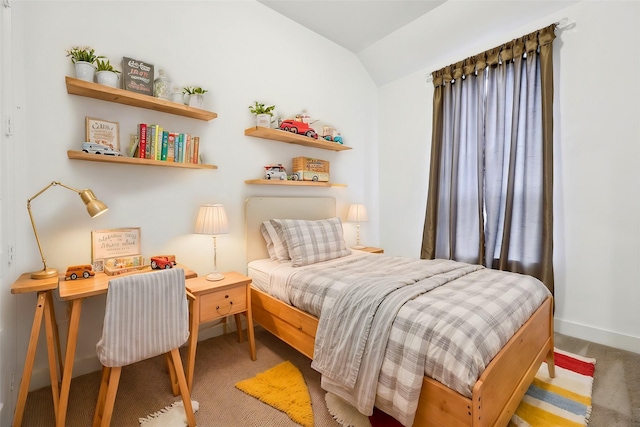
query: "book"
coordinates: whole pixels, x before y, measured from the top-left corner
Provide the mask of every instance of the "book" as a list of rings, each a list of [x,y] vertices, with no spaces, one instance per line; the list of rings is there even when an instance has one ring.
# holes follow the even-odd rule
[[[184,139],[183,141],[184,134],[181,133],[176,136],[178,136],[177,143],[177,147],[178,147],[176,151],[177,153],[177,162],[182,163],[183,161],[183,149]]]
[[[193,155],[192,162],[195,164],[201,163],[199,161],[199,137],[194,137],[193,140]]]
[[[139,157],[142,158],[146,158],[147,126],[144,122],[139,124],[139,129],[138,133],[139,137]]]
[[[192,163],[192,147],[191,149],[192,143],[192,138],[190,134],[186,134],[186,139],[184,151],[184,162],[187,163]]]
[[[167,157],[167,161],[172,162],[176,161],[175,160],[175,133],[172,132],[168,134],[168,138]]]
[[[151,125],[150,126],[150,138],[151,142],[150,153],[149,159],[155,159],[156,147],[156,139],[157,125],[153,124]]]
[[[161,160],[162,140],[162,135],[163,129],[161,126],[157,125],[156,126],[155,145],[156,149],[155,154],[155,160]]]
[[[167,131],[163,131],[162,134],[161,155],[161,156],[160,160],[165,161],[167,160],[168,148],[168,137],[169,133]]]
[[[123,57],[122,65],[123,87],[126,90],[135,92],[151,96],[153,96],[154,70],[154,66],[145,62],[126,57]]]
[[[150,159],[151,145],[151,138],[150,125],[147,125],[146,141],[145,156],[146,159]]]

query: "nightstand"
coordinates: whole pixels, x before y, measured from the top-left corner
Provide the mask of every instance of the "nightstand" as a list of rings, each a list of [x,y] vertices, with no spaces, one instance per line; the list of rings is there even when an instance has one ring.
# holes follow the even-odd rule
[[[243,341],[240,314],[245,313],[247,321],[247,330],[251,359],[256,361],[256,353],[253,324],[251,310],[251,294],[250,290],[251,278],[236,272],[225,272],[224,279],[217,281],[208,281],[204,276],[186,280],[187,290],[195,296],[195,300],[191,302],[190,317],[190,335],[188,343],[188,359],[186,371],[188,389],[192,391],[194,368],[199,326],[200,324],[223,318],[230,315],[234,315],[238,332],[239,343]]]
[[[357,250],[359,250],[371,253],[380,254],[384,253],[384,251],[382,248],[372,247],[365,247],[363,248]]]

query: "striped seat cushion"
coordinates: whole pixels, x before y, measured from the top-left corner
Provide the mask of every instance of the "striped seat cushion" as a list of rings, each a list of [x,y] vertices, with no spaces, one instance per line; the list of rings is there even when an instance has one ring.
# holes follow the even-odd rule
[[[188,306],[185,287],[184,269],[175,268],[154,272],[138,274],[109,280],[102,336],[96,347],[98,357],[103,366],[112,367],[124,366],[165,353],[184,344],[189,337],[188,320]]]

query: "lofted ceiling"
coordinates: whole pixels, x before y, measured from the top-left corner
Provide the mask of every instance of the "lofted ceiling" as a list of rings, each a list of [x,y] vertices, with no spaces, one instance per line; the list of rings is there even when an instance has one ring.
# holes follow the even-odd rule
[[[502,37],[517,37],[522,34],[512,32],[529,26],[533,23],[581,0],[363,0],[257,0],[258,2],[356,54],[378,86],[433,65],[444,66],[443,61],[452,61],[491,47],[491,43],[503,43]],[[527,31],[534,31],[537,27]]]
[[[406,25],[445,2],[445,0],[309,0],[259,0],[257,1],[324,37],[340,45],[356,54],[402,27]]]

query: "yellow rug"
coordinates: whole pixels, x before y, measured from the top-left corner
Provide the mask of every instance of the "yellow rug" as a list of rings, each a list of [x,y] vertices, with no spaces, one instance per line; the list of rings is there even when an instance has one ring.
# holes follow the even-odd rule
[[[285,413],[295,422],[305,427],[313,427],[314,421],[311,400],[305,380],[298,368],[289,361],[285,361],[266,371],[258,374],[252,378],[238,382],[235,386],[247,394]]]

